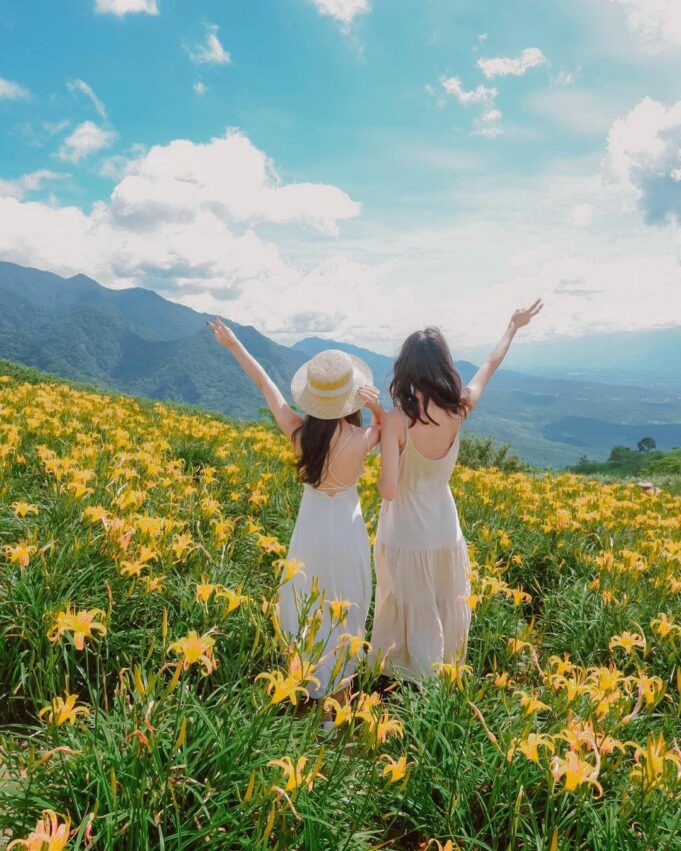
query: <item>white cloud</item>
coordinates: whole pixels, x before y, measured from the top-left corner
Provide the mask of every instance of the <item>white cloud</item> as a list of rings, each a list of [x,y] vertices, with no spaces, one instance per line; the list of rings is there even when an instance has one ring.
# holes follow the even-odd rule
[[[546,64],[546,58],[539,48],[525,48],[517,58],[500,57],[492,58],[481,58],[477,61],[477,65],[488,80],[501,76],[522,76],[530,69]]]
[[[666,42],[675,47],[681,46],[681,4],[676,0],[609,0],[626,8],[629,27],[636,33],[641,36],[645,43],[653,49],[658,49]]]
[[[312,0],[320,14],[334,18],[347,26],[352,22],[355,16],[368,13],[371,9],[369,0]]]
[[[462,105],[467,106],[471,104],[484,104],[489,106],[494,103],[499,91],[494,87],[487,87],[480,85],[474,89],[467,91],[463,88],[461,81],[458,77],[441,78],[441,84],[446,93],[455,97]]]
[[[669,107],[646,96],[625,117],[614,122],[608,136],[608,146],[605,167],[609,178],[632,189],[636,194],[647,221],[653,223],[673,221],[681,226],[681,184],[676,176],[681,166],[681,100]]]
[[[562,86],[568,87],[574,85],[582,68],[578,68],[572,71],[569,71],[562,69],[555,75],[551,77],[551,83],[555,86],[561,87]]]
[[[112,212],[118,220],[144,224],[161,216],[173,221],[187,220],[197,210],[205,209],[226,220],[242,223],[260,222],[301,224],[326,234],[336,234],[338,221],[353,218],[359,214],[360,208],[347,194],[335,186],[306,183],[284,184],[269,159],[238,131],[228,131],[225,136],[212,139],[209,143],[200,144],[185,140],[176,140],[167,145],[152,147],[146,155],[129,163],[125,176],[115,188],[111,198]]]
[[[490,109],[482,114],[481,121],[485,123],[492,123],[496,122],[500,120],[502,116],[501,112],[497,109]]]
[[[67,82],[68,89],[73,93],[77,92],[85,95],[92,103],[96,111],[102,119],[106,120],[108,118],[105,106],[102,101],[98,98],[91,86],[81,79],[75,79]]]
[[[474,123],[473,135],[480,136],[484,138],[497,138],[503,134],[503,130],[500,124],[502,116],[502,114],[496,107],[485,111]]]
[[[207,24],[204,41],[192,47],[186,48],[188,54],[194,63],[203,64],[213,64],[222,65],[231,63],[231,56],[224,48],[218,36],[219,26],[215,24]]]
[[[42,169],[29,173],[25,174],[13,180],[6,180],[0,179],[0,196],[10,197],[18,199],[22,199],[28,194],[39,190],[46,183],[66,179],[69,175],[52,171],[47,169]]]
[[[17,100],[30,98],[30,91],[25,87],[13,81],[0,77],[0,100],[2,99]]]
[[[605,138],[612,123],[631,102],[630,96],[625,88],[614,94],[599,92],[581,88],[563,86],[546,89],[532,93],[527,99],[527,103],[530,108],[556,124],[566,128],[577,136]]]
[[[193,90],[197,95],[202,96],[206,94],[207,88],[205,84],[201,81],[198,81],[193,84]]]
[[[109,200],[97,202],[88,214],[77,208],[23,201],[0,192],[0,257],[69,275],[84,271],[107,285],[117,287],[136,285],[148,286],[175,300],[206,310],[233,311],[236,321],[257,323],[260,328],[281,329],[290,321],[303,329],[306,310],[329,313],[322,303],[333,298],[333,288],[340,304],[345,285],[361,296],[360,279],[371,282],[371,269],[363,264],[325,267],[312,276],[283,259],[277,245],[254,231],[254,222],[273,233],[295,234],[300,243],[307,227],[329,235],[336,230],[338,221],[358,215],[360,207],[335,185],[284,183],[267,157],[240,133],[233,131],[204,145],[183,140],[155,147],[124,164],[117,161],[111,170],[123,173]],[[309,317],[310,327],[330,326],[331,318]]]
[[[594,205],[587,203],[582,203],[580,204],[574,204],[570,209],[570,220],[572,224],[578,227],[585,227],[592,220],[595,210]]]
[[[117,135],[111,130],[103,128],[91,121],[85,121],[76,127],[64,141],[57,155],[62,160],[77,163],[92,154],[100,150],[111,146]]]
[[[97,13],[104,14],[108,13],[118,16],[123,16],[130,13],[133,14],[144,13],[152,15],[158,15],[159,11],[158,4],[158,0],[96,0],[95,5],[95,9]]]

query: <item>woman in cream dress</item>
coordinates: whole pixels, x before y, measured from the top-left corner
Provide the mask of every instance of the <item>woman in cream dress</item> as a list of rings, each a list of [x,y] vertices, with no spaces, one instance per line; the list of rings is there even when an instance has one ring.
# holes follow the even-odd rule
[[[434,327],[409,335],[395,363],[390,391],[396,409],[383,417],[381,440],[382,469],[378,487],[383,497],[374,549],[377,580],[376,607],[372,637],[372,659],[379,660],[387,671],[412,680],[433,674],[440,663],[460,664],[466,659],[471,618],[469,557],[449,483],[458,455],[462,422],[476,405],[490,377],[502,361],[518,328],[526,325],[542,306],[538,299],[530,308],[515,312],[504,335],[467,387],[463,388],[446,342]]]
[[[301,570],[281,583],[278,606],[281,631],[298,661],[311,661],[313,667],[304,685],[313,699],[337,692],[355,671],[356,655],[347,652],[341,635],[346,634],[363,639],[371,595],[370,546],[356,487],[367,453],[378,443],[380,432],[378,422],[382,411],[369,367],[360,359],[338,350],[322,351],[298,369],[290,387],[294,401],[306,413],[304,418],[292,409],[260,364],[250,355],[231,329],[217,318],[210,325],[219,343],[228,348],[249,377],[256,383],[284,434],[292,441],[297,455],[298,478],[303,484],[303,494],[287,556],[289,562],[301,562]],[[314,642],[316,653],[304,649],[312,615],[319,617]],[[360,410],[365,405],[373,411],[375,421],[367,428],[362,425]],[[334,602],[342,603],[343,619],[333,611]],[[310,603],[314,587],[320,595]]]

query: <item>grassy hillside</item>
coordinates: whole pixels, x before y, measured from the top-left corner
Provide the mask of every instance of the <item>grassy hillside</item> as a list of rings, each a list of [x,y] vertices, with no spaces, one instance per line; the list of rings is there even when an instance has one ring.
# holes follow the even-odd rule
[[[658,451],[640,452],[621,445],[613,448],[607,461],[599,462],[583,457],[578,464],[570,468],[572,472],[588,475],[624,480],[630,479],[649,480],[655,485],[663,487],[673,493],[681,496],[681,449],[664,452]]]
[[[471,552],[473,621],[466,665],[446,666],[419,691],[400,685],[381,692],[377,672],[361,667],[351,703],[331,736],[319,736],[319,708],[299,713],[311,672],[281,655],[274,602],[281,571],[297,568],[282,561],[300,499],[287,444],[264,424],[241,425],[147,401],[97,394],[61,383],[23,381],[17,373],[0,376],[0,761],[0,836],[27,840],[48,808],[74,849],[315,849],[437,848],[678,849],[681,755],[674,745],[681,708],[681,500],[667,494],[645,495],[632,486],[602,485],[577,477],[458,467],[451,483]],[[360,486],[366,521],[373,531],[378,511],[375,458],[370,460]],[[313,661],[322,649],[306,644]],[[350,640],[341,653],[356,652]]]

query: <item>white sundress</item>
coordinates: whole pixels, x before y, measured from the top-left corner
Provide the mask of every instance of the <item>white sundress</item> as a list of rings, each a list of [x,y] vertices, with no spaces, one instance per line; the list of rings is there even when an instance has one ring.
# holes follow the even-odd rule
[[[332,677],[337,658],[336,650],[340,636],[345,633],[364,637],[366,620],[372,593],[370,558],[370,544],[357,491],[357,481],[361,472],[349,486],[334,475],[332,461],[327,469],[325,485],[332,494],[306,484],[286,558],[299,560],[305,566],[290,581],[282,583],[279,594],[279,617],[282,630],[287,637],[298,636],[302,595],[310,595],[312,582],[315,577],[325,598],[322,621],[316,640],[324,642],[324,652],[313,674],[320,682],[319,687],[313,681],[306,684],[309,695],[314,698],[333,693],[342,685],[341,681],[351,676],[356,668],[356,657],[350,658],[343,669]],[[351,603],[345,625],[331,626],[328,601],[345,600]],[[335,462],[355,430],[355,426],[335,454]],[[326,482],[329,478],[334,481],[330,488]]]
[[[468,551],[449,483],[458,456],[460,429],[446,454],[438,459],[427,459],[413,444],[405,417],[406,441],[400,455],[397,497],[392,501],[382,501],[374,549],[377,583],[371,659],[386,660],[384,672],[389,673],[391,668],[405,679],[416,679],[434,674],[433,664],[463,662],[466,658],[471,617],[470,597],[470,564]]]

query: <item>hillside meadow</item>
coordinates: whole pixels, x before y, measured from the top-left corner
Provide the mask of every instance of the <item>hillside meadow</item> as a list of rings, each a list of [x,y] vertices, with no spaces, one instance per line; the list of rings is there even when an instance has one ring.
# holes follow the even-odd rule
[[[311,618],[283,657],[274,602],[278,581],[305,567],[284,559],[299,500],[289,445],[265,424],[240,424],[151,402],[103,395],[61,383],[37,382],[5,369],[0,388],[0,847],[39,849],[379,849],[680,849],[681,837],[681,499],[668,493],[644,494],[633,484],[602,484],[583,477],[459,466],[451,482],[472,557],[472,626],[466,664],[442,667],[419,691],[361,668],[349,706],[338,707],[333,733],[320,734],[319,708],[307,706],[305,688],[322,653]],[[372,457],[360,485],[365,518],[372,533],[377,519],[377,459]],[[349,634],[337,656],[339,666],[365,646]],[[324,601],[342,622],[343,601]]]

